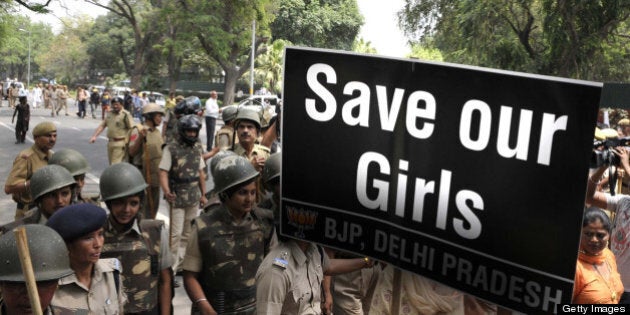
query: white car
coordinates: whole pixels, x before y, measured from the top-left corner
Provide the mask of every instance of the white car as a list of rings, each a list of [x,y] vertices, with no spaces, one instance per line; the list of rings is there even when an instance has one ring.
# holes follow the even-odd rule
[[[116,97],[117,96],[123,98],[124,98],[125,94],[125,92],[130,92],[131,90],[131,89],[127,87],[123,87],[115,86],[110,89],[110,94],[112,97]]]
[[[163,94],[158,92],[148,91],[143,91],[139,93],[140,98],[145,92],[150,101],[151,100],[154,99],[154,102],[158,105],[162,107],[164,107],[166,102],[166,100]]]
[[[24,96],[27,95],[27,92],[23,83],[18,81],[8,81],[4,82],[4,90],[3,95],[4,93],[4,98],[7,99],[8,94],[8,90],[11,84],[15,84],[13,85],[18,88],[19,94],[20,96]]]

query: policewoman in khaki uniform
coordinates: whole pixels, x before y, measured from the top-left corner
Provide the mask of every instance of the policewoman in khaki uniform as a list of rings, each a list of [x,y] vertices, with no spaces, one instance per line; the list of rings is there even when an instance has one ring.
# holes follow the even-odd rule
[[[141,170],[145,180],[149,185],[143,204],[142,214],[143,218],[152,219],[156,217],[160,199],[159,166],[162,156],[162,148],[164,141],[158,127],[161,126],[164,113],[164,109],[160,106],[154,103],[150,103],[142,108],[142,114],[145,120],[144,124],[132,129],[129,144],[129,154],[133,159],[133,164]]]
[[[108,128],[107,137],[109,141],[107,146],[108,150],[108,157],[110,165],[121,162],[125,159],[127,153],[126,148],[129,132],[134,125],[133,117],[129,112],[123,109],[123,99],[120,97],[116,97],[111,100],[112,107],[112,111],[108,112],[105,120],[101,122],[90,139],[90,143],[94,143],[96,139],[105,128]]]
[[[154,314],[166,315],[171,314],[172,282],[172,259],[169,249],[169,237],[163,221],[159,220],[142,219],[139,214],[142,204],[143,197],[147,186],[142,175],[138,169],[129,163],[122,162],[109,166],[102,174],[100,180],[100,191],[110,213],[105,228],[105,243],[101,257],[116,258],[121,261],[123,268],[123,281],[128,301],[125,307],[125,314],[147,315]]]
[[[12,198],[17,204],[15,219],[22,218],[28,210],[35,206],[32,199],[30,189],[30,179],[35,171],[48,164],[48,161],[52,155],[52,149],[56,143],[57,135],[57,129],[54,123],[46,121],[36,125],[32,132],[34,139],[34,143],[31,147],[20,152],[13,162],[13,166],[5,184],[4,190],[6,194],[13,194]]]
[[[51,216],[46,225],[54,229],[64,239],[69,254],[70,266],[74,274],[59,279],[59,285],[51,303],[55,314],[61,315],[70,314],[101,314],[105,315],[122,314],[126,298],[120,276],[121,270],[120,263],[116,258],[106,259],[99,259],[104,244],[103,227],[108,217],[104,209],[88,203],[82,204],[76,204],[60,209]]]

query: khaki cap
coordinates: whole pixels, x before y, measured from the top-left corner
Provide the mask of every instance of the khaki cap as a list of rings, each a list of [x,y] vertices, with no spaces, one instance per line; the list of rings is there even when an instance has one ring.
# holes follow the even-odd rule
[[[626,126],[630,125],[630,119],[626,118],[622,119],[618,122],[619,127],[620,126]]]
[[[52,132],[56,132],[57,130],[56,125],[52,122],[48,121],[44,121],[36,125],[33,130],[32,133],[34,137],[42,136],[47,135]]]

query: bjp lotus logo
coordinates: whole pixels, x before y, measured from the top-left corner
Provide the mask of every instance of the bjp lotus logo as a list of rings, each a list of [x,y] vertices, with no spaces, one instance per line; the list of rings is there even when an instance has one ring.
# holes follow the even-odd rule
[[[291,207],[287,207],[287,214],[289,226],[290,225],[295,227],[299,230],[295,233],[295,237],[304,238],[304,230],[313,230],[317,220],[318,212],[307,210],[300,208]]]

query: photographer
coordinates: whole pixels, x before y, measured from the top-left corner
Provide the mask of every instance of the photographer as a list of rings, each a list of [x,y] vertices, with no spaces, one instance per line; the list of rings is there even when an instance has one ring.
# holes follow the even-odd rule
[[[618,194],[614,196],[596,189],[603,173],[605,172],[609,165],[601,165],[588,179],[586,203],[599,208],[606,209],[616,213],[616,219],[613,225],[611,241],[611,249],[615,255],[617,262],[618,270],[621,275],[621,279],[624,285],[625,291],[622,296],[620,303],[625,304],[630,303],[630,250],[628,246],[630,235],[630,195]],[[619,160],[620,165],[626,173],[630,172],[630,167],[629,154],[627,149],[623,147],[616,147],[610,149]]]

